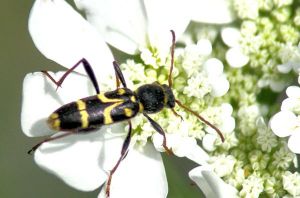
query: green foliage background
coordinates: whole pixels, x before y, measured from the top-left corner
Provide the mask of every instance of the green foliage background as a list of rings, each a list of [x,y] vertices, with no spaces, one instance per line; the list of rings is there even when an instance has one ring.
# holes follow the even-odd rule
[[[43,70],[61,70],[61,67],[43,57],[35,47],[28,33],[27,24],[30,9],[34,1],[1,0],[0,22],[1,26],[0,31],[0,88],[1,92],[0,103],[0,197],[5,198],[46,198],[51,197],[62,198],[69,197],[78,198],[82,197],[86,198],[90,197],[93,198],[97,197],[99,190],[92,192],[80,192],[66,185],[56,177],[40,169],[34,162],[32,157],[26,153],[31,147],[41,139],[37,138],[31,138],[27,137],[22,133],[20,123],[20,118],[22,91],[22,83],[24,76],[28,73]],[[196,186],[192,184],[187,175],[189,170],[197,166],[186,160],[177,158],[173,156],[164,156],[169,185],[169,193],[168,198],[188,198],[199,197],[200,190]],[[127,182],[130,183],[130,177]],[[134,185],[131,189],[134,190]]]

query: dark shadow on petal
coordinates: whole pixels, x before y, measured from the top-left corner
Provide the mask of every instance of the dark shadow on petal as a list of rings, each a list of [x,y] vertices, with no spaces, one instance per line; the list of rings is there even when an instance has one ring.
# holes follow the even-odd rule
[[[38,121],[33,124],[30,130],[32,135],[32,136],[36,137],[50,135],[54,133],[52,130],[50,130],[47,124],[47,118],[43,118],[45,119],[42,119]]]

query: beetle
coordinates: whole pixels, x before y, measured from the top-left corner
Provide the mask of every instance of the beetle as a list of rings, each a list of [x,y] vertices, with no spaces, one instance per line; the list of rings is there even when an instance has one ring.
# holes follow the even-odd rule
[[[112,177],[121,162],[127,155],[132,133],[132,125],[130,120],[139,113],[143,114],[157,132],[163,136],[163,143],[162,145],[168,154],[172,154],[172,151],[167,146],[165,133],[161,126],[151,118],[148,114],[158,113],[165,108],[170,108],[175,115],[181,117],[174,109],[176,103],[185,110],[191,113],[203,122],[214,129],[224,142],[224,138],[220,130],[197,113],[186,106],[176,99],[172,91],[172,71],[174,66],[175,32],[171,30],[172,35],[171,56],[171,65],[168,78],[168,85],[155,82],[151,84],[145,84],[139,87],[134,91],[128,88],[121,70],[117,62],[113,60],[113,65],[115,72],[117,89],[109,92],[100,92],[96,77],[91,66],[88,61],[84,58],[77,62],[74,66],[67,70],[61,78],[57,81],[46,71],[42,71],[51,81],[57,85],[57,88],[61,86],[66,77],[79,65],[83,66],[95,89],[96,95],[86,97],[64,105],[57,109],[49,116],[47,121],[48,125],[52,130],[59,131],[64,131],[65,133],[54,137],[50,137],[37,144],[28,151],[29,154],[35,151],[41,144],[73,134],[84,133],[90,132],[100,128],[101,126],[113,124],[119,122],[127,121],[129,125],[129,129],[121,150],[121,154],[117,162],[110,172],[107,181],[106,194],[109,198]],[[122,83],[122,88],[119,87]]]

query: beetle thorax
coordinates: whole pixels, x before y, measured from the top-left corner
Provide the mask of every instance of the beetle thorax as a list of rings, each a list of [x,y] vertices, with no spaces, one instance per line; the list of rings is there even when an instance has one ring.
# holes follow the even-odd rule
[[[160,85],[159,83],[155,82],[151,84],[147,84],[143,85],[136,90],[136,94],[139,101],[142,104],[143,108],[143,112],[148,113],[156,113],[160,111],[165,107],[169,108],[173,108],[175,105],[175,99],[173,94],[170,88],[166,85]]]

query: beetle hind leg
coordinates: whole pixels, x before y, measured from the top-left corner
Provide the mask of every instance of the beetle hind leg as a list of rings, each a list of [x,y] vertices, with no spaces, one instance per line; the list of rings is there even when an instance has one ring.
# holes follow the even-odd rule
[[[106,189],[105,194],[106,192],[106,197],[109,197],[110,195],[110,188],[112,180],[112,177],[115,172],[119,166],[122,160],[127,156],[128,152],[128,148],[130,143],[132,131],[132,125],[130,120],[128,121],[129,125],[129,130],[127,135],[124,141],[122,146],[121,155],[118,160],[117,162],[113,168],[110,172],[109,175],[107,182]]]
[[[58,139],[68,136],[72,134],[74,134],[73,130],[72,132],[66,132],[60,135],[54,137],[50,137],[45,139],[34,146],[26,153],[31,154],[40,147],[43,143],[52,141]]]

